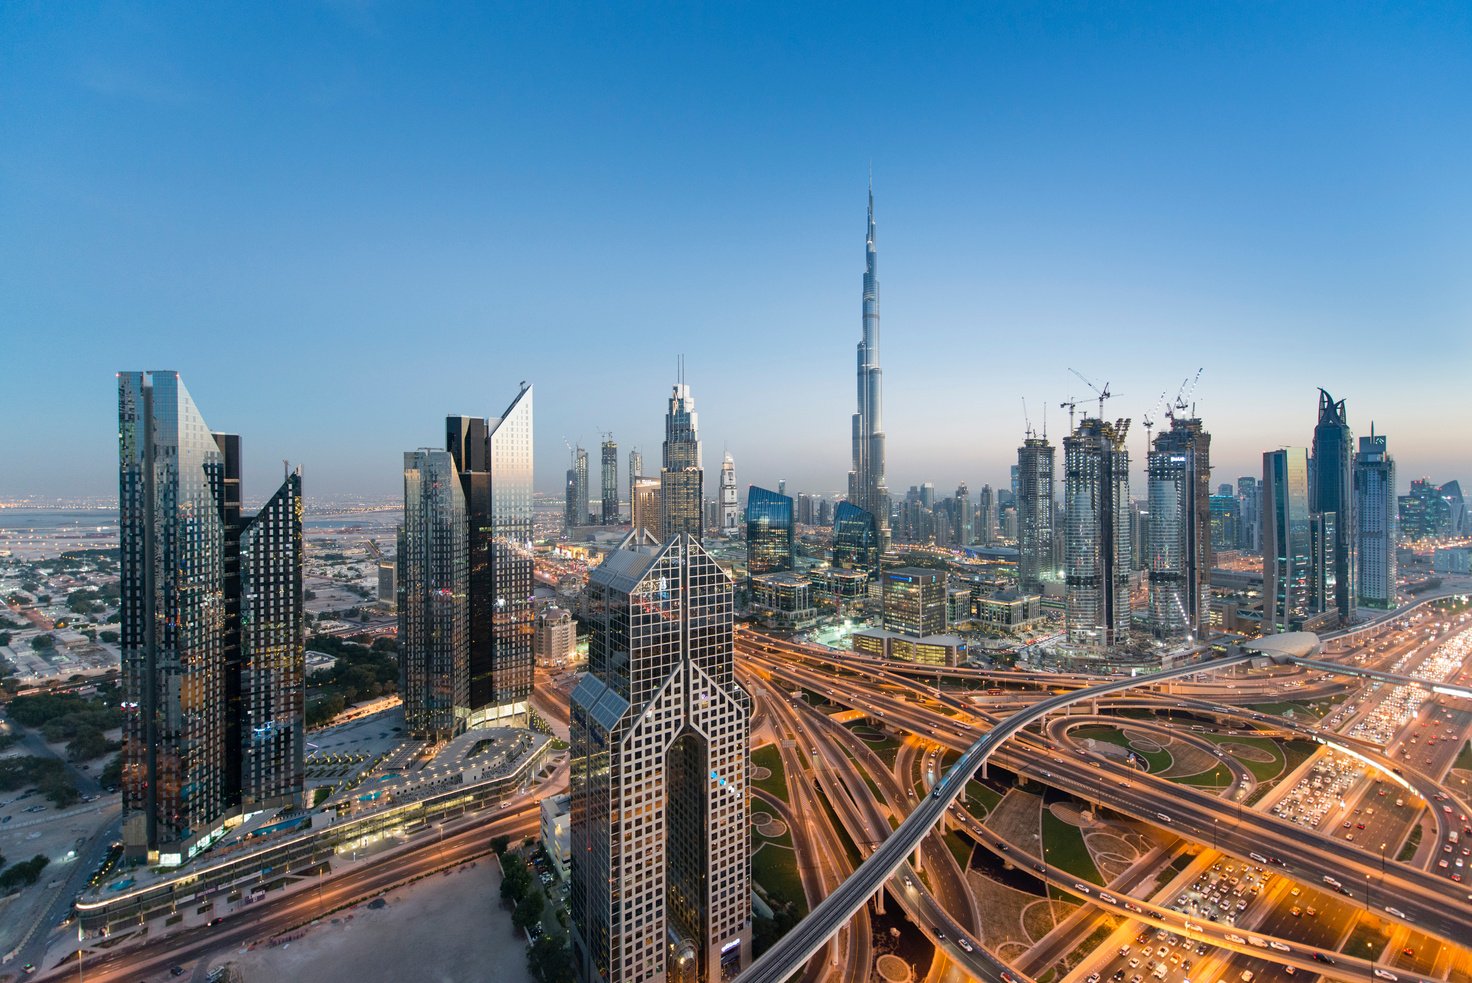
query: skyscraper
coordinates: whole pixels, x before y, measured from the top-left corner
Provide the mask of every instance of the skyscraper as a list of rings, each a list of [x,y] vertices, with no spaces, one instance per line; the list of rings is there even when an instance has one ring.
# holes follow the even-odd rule
[[[719,494],[719,507],[720,517],[719,528],[722,535],[732,537],[738,535],[740,530],[740,513],[734,466],[734,462],[729,452],[724,455],[720,477]]]
[[[1156,435],[1148,460],[1149,547],[1146,555],[1149,580],[1149,620],[1153,637],[1167,644],[1178,644],[1192,637],[1200,639],[1208,628],[1210,573],[1212,566],[1212,526],[1209,453],[1210,437],[1198,419],[1172,416],[1170,429]]]
[[[702,499],[703,493],[703,473],[697,414],[689,386],[684,382],[682,365],[679,382],[673,386],[668,400],[663,448],[663,464],[660,475],[660,492],[662,537],[667,541],[685,532],[699,540],[703,533]]]
[[[412,735],[441,741],[457,734],[466,721],[469,707],[469,528],[465,497],[454,458],[448,451],[422,449],[404,454],[404,522],[398,533],[399,592],[398,627],[401,690],[407,728]]]
[[[1252,552],[1260,552],[1262,548],[1261,517],[1262,507],[1262,492],[1260,480],[1252,476],[1239,477],[1237,484],[1237,492],[1240,505],[1240,516],[1238,548]]]
[[[989,484],[984,484],[980,490],[975,522],[975,530],[976,540],[983,545],[990,545],[995,541],[997,532],[996,509],[992,490]]]
[[[1297,630],[1303,619],[1312,612],[1313,518],[1310,511],[1307,451],[1302,448],[1286,448],[1265,453],[1262,489],[1262,549],[1264,582],[1262,632],[1267,634]]]
[[[604,525],[617,524],[620,516],[620,504],[618,488],[618,444],[609,436],[603,440],[601,447],[601,488],[600,503],[601,520]]]
[[[1129,570],[1131,551],[1131,505],[1129,493],[1128,454],[1124,443],[1130,420],[1108,421],[1085,417],[1064,441],[1065,467],[1065,622],[1068,643],[1093,648],[1109,648],[1126,639],[1130,625]]]
[[[1335,402],[1325,390],[1319,389],[1319,415],[1313,438],[1313,456],[1310,480],[1311,510],[1321,515],[1334,514],[1329,522],[1335,532],[1332,540],[1333,568],[1325,571],[1325,592],[1333,595],[1326,598],[1325,610],[1337,609],[1342,624],[1348,624],[1354,619],[1357,600],[1355,584],[1356,560],[1354,501],[1352,478],[1353,436],[1347,421],[1344,400]]]
[[[1018,589],[1026,594],[1042,594],[1043,573],[1053,570],[1054,504],[1054,448],[1045,437],[1028,434],[1018,452],[1018,465],[1014,468],[1017,496],[1018,542],[1019,550]]]
[[[1394,459],[1388,454],[1386,436],[1375,434],[1372,424],[1370,437],[1361,437],[1354,465],[1354,488],[1357,523],[1358,570],[1356,579],[1359,603],[1367,607],[1382,609],[1392,608],[1396,605],[1398,520]]]
[[[846,501],[838,503],[834,513],[833,528],[834,532],[832,564],[836,568],[848,570],[860,570],[876,577],[879,571],[881,551],[881,536],[877,520],[867,511]]]
[[[692,535],[679,532],[661,547],[632,534],[590,574],[587,590],[593,616],[587,672],[573,693],[571,704],[570,902],[574,951],[582,980],[594,983],[678,979],[715,983],[750,963],[751,927],[747,793],[750,699],[732,677],[732,581]],[[671,966],[671,950],[683,965]]]
[[[752,485],[748,492],[746,512],[746,529],[748,565],[748,578],[765,574],[795,570],[795,540],[794,503],[791,497]]]
[[[299,802],[303,784],[304,662],[302,606],[302,509],[300,472],[292,473],[256,517],[241,516],[239,436],[211,433],[176,371],[118,373],[122,728],[123,841],[127,856],[174,866],[206,846],[223,831],[225,819],[245,808],[257,809]]]
[[[662,529],[662,519],[660,501],[660,478],[640,476],[635,479],[631,500],[631,516],[632,526],[635,533],[646,533],[657,542]]]
[[[879,330],[879,298],[873,192],[870,184],[866,248],[866,268],[863,278],[862,321],[862,337],[857,349],[857,411],[852,418],[852,466],[849,476],[848,501],[874,516],[879,525],[881,550],[887,549],[889,541],[889,501],[885,464],[885,438],[882,421],[882,371],[880,367]]]
[[[589,506],[589,466],[587,451],[579,446],[571,449],[571,458],[570,467],[567,472],[564,523],[566,529],[570,530],[591,522],[592,518]]]
[[[468,579],[468,726],[525,713],[532,686],[534,616],[531,603],[532,592],[533,391],[525,383],[500,418],[446,417],[447,447],[459,474],[467,518]]]
[[[631,503],[631,511],[634,494],[634,489],[637,479],[644,476],[642,453],[637,448],[630,451],[628,457],[628,496]]]
[[[954,497],[955,507],[953,517],[955,542],[962,547],[970,546],[975,540],[974,523],[974,506],[969,494],[969,489],[964,481],[958,487]]]

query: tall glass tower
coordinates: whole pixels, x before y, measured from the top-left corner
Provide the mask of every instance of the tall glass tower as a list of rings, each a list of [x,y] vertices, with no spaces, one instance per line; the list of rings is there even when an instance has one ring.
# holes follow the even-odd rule
[[[1130,625],[1129,569],[1131,554],[1131,503],[1129,493],[1129,462],[1125,442],[1129,420],[1111,422],[1086,417],[1064,441],[1065,463],[1065,623],[1069,644],[1103,650],[1127,639]]]
[[[176,371],[118,373],[122,727],[123,841],[128,857],[173,866],[207,846],[242,807],[262,808],[299,802],[303,784],[304,678],[301,475],[293,472],[256,517],[241,513],[239,437],[211,432]]]
[[[862,302],[862,336],[857,349],[857,411],[852,418],[852,466],[849,476],[848,501],[874,516],[879,525],[882,552],[889,545],[889,495],[887,487],[885,460],[885,438],[882,421],[882,370],[880,366],[879,331],[880,323],[874,202],[871,180],[868,202],[868,216]]]
[[[487,419],[462,416],[446,417],[447,448],[458,470],[467,519],[468,581],[467,657],[469,726],[525,714],[532,686],[534,617],[532,609],[533,580],[532,543],[533,437],[533,388],[525,383],[500,418]]]
[[[589,505],[589,466],[587,451],[579,446],[571,450],[571,465],[566,474],[566,490],[564,516],[564,526],[568,530],[587,524],[592,520]]]
[[[600,507],[601,520],[604,525],[615,524],[619,521],[620,505],[618,486],[618,446],[611,436],[603,441],[601,447],[601,484]]]
[[[697,413],[689,386],[684,383],[682,367],[679,381],[673,387],[668,400],[663,448],[663,464],[660,475],[660,501],[662,516],[662,533],[666,540],[684,532],[699,540],[703,532],[703,472]]]
[[[833,525],[834,531],[832,565],[839,569],[863,571],[876,578],[879,572],[881,549],[881,536],[878,522],[872,514],[848,501],[838,503],[834,512]]]
[[[1396,602],[1398,522],[1394,459],[1388,454],[1386,436],[1375,434],[1372,424],[1370,437],[1361,437],[1354,465],[1354,486],[1357,522],[1358,571],[1356,579],[1359,603],[1367,607],[1382,609],[1394,608]]]
[[[1325,543],[1325,556],[1332,554],[1332,567],[1325,570],[1321,582],[1323,596],[1320,603],[1322,610],[1337,610],[1342,624],[1353,622],[1358,595],[1355,587],[1356,559],[1354,500],[1352,478],[1353,436],[1347,421],[1344,400],[1335,402],[1325,390],[1319,389],[1319,420],[1314,431],[1310,482],[1311,510],[1320,515],[1333,517],[1326,520],[1326,528],[1332,525],[1332,542]]]
[[[404,454],[404,522],[398,533],[398,620],[401,688],[407,728],[412,735],[438,740],[450,739],[463,728],[469,707],[469,530],[466,502],[455,460],[448,451],[422,449]]]
[[[794,503],[791,497],[752,485],[748,492],[746,518],[748,577],[795,569],[795,542]]]
[[[677,979],[719,983],[751,962],[751,914],[747,802],[750,699],[733,678],[733,592],[730,578],[691,535],[681,532],[662,545],[633,533],[590,574],[587,592],[592,621],[588,669],[571,698],[570,901],[574,949],[582,980],[592,983]],[[672,966],[671,950],[684,965]]]
[[[1018,589],[1027,594],[1041,594],[1043,574],[1053,568],[1054,510],[1054,448],[1045,437],[1028,435],[1019,449],[1016,476],[1019,554]]]
[[[1262,490],[1262,549],[1264,578],[1262,632],[1268,634],[1297,630],[1305,617],[1311,613],[1314,521],[1310,512],[1308,452],[1302,448],[1286,448],[1264,454]]]
[[[1152,634],[1156,640],[1172,645],[1203,636],[1208,630],[1212,555],[1209,435],[1203,430],[1200,419],[1171,417],[1171,427],[1157,435],[1148,458],[1148,506],[1150,515],[1147,560],[1149,583],[1149,621]]]

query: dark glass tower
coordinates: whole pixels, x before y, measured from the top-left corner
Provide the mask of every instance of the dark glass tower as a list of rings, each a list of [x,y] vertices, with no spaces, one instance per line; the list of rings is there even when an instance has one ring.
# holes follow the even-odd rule
[[[1310,514],[1307,452],[1302,448],[1287,448],[1263,454],[1262,511],[1262,548],[1264,580],[1262,634],[1296,631],[1310,611],[1312,570],[1314,553],[1314,517]]]
[[[752,485],[749,489],[746,511],[748,578],[770,573],[793,570],[795,566],[795,542],[794,505],[793,498]]]
[[[1054,448],[1046,438],[1028,435],[1018,450],[1018,464],[1014,470],[1017,501],[1019,560],[1018,575],[1018,590],[1028,594],[1042,594],[1043,573],[1054,568]]]
[[[590,574],[586,595],[592,622],[588,669],[571,698],[570,901],[574,950],[582,980],[592,983],[679,979],[715,983],[732,976],[751,961],[751,914],[747,780],[750,700],[733,678],[733,613],[731,579],[690,534],[678,534],[661,547],[635,533]]]
[[[660,475],[660,499],[662,532],[666,540],[684,532],[699,540],[703,532],[703,473],[701,447],[698,432],[698,416],[689,386],[684,383],[682,367],[680,381],[674,386],[668,400],[663,448],[663,464]]]
[[[578,447],[571,450],[571,465],[567,472],[564,524],[567,530],[588,524],[593,520],[589,508],[589,469],[588,456],[585,449]]]
[[[1332,555],[1332,563],[1326,567],[1319,585],[1321,611],[1337,610],[1343,625],[1354,620],[1357,602],[1355,582],[1356,566],[1355,520],[1352,470],[1353,456],[1353,436],[1347,421],[1344,400],[1335,402],[1325,390],[1319,389],[1319,420],[1314,430],[1310,487],[1310,510],[1320,515],[1333,515],[1325,527],[1332,526],[1333,534],[1332,542],[1326,543],[1325,555]]]
[[[302,793],[303,670],[300,473],[291,475],[259,515],[247,519],[241,513],[239,437],[211,432],[176,372],[119,372],[120,627],[123,723],[122,770],[125,851],[130,858],[175,865],[209,844],[240,809],[295,804]]]
[[[1129,570],[1131,555],[1131,502],[1129,492],[1129,462],[1125,442],[1129,420],[1112,423],[1087,416],[1063,442],[1065,454],[1065,610],[1068,643],[1098,650],[1109,648],[1126,640],[1130,626]]]
[[[525,713],[532,686],[534,619],[531,600],[533,592],[532,533],[533,388],[525,384],[501,416],[490,420],[460,416],[447,417],[447,447],[459,473],[468,524],[468,726]]]
[[[618,523],[620,514],[620,502],[618,488],[618,445],[610,436],[601,443],[601,485],[600,504],[601,522],[606,525]]]
[[[1397,598],[1397,502],[1395,494],[1395,461],[1388,453],[1386,436],[1375,434],[1372,424],[1370,436],[1360,438],[1354,469],[1357,528],[1358,569],[1356,577],[1359,603],[1367,607],[1382,609],[1394,608]]]
[[[864,509],[845,501],[838,504],[835,510],[833,524],[834,533],[832,565],[840,569],[865,571],[873,576],[878,575],[881,554],[879,526],[874,516]]]

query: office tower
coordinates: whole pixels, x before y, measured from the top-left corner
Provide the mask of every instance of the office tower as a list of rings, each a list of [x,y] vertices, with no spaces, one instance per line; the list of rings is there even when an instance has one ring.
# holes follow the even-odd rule
[[[525,714],[532,686],[533,572],[531,545],[533,538],[533,390],[525,383],[500,417],[488,419],[452,415],[446,419],[446,446],[458,471],[467,519],[468,609],[468,726],[473,727],[497,719]]]
[[[1452,499],[1443,493],[1428,477],[1411,480],[1409,494],[1398,498],[1399,528],[1403,541],[1414,542],[1428,539],[1447,538],[1458,535]],[[1459,486],[1453,481],[1451,485],[1460,496]]]
[[[786,479],[779,479],[778,486],[778,494],[782,495],[786,495]]]
[[[1016,503],[1020,495],[1020,465],[1012,465],[1010,468],[1010,497],[1009,501]]]
[[[397,566],[394,560],[380,560],[377,566],[377,591],[376,598],[379,603],[391,610],[395,610],[397,601]]]
[[[719,493],[719,529],[722,535],[734,538],[739,532],[740,514],[734,467],[734,462],[729,452],[724,455],[720,478]]]
[[[1359,603],[1369,608],[1388,609],[1396,605],[1397,567],[1397,501],[1395,493],[1395,462],[1388,453],[1386,436],[1375,434],[1372,424],[1370,437],[1361,437],[1354,465],[1355,512],[1357,521],[1358,557],[1357,587]]]
[[[458,733],[469,712],[469,527],[465,497],[454,458],[448,451],[422,449],[404,453],[404,523],[398,534],[399,592],[398,628],[401,688],[407,729],[414,736],[444,741]]]
[[[796,499],[796,520],[799,525],[813,526],[817,524],[818,500],[815,496],[800,492]]]
[[[618,444],[609,435],[601,444],[601,491],[600,504],[601,522],[605,525],[617,524],[620,516],[620,506],[618,490]]]
[[[640,477],[644,476],[642,454],[637,448],[630,451],[628,458],[628,481],[629,499],[632,505],[635,483]]]
[[[1437,490],[1439,496],[1445,502],[1446,506],[1451,536],[1472,536],[1472,521],[1469,521],[1469,515],[1459,481],[1453,480],[1440,486]]]
[[[1252,552],[1260,552],[1262,548],[1261,523],[1262,502],[1260,481],[1255,476],[1238,477],[1237,492],[1240,504],[1239,542],[1238,548]]]
[[[1210,499],[1211,544],[1213,552],[1237,550],[1242,539],[1241,520],[1241,501],[1236,494],[1230,495],[1212,495]]]
[[[751,930],[747,780],[750,699],[733,679],[733,593],[730,578],[689,533],[679,533],[660,546],[632,534],[590,574],[587,591],[592,616],[588,669],[571,698],[571,909],[574,952],[582,980],[603,983],[677,978],[717,983],[750,963]],[[670,966],[672,949],[684,966]]]
[[[996,509],[992,490],[989,484],[984,484],[979,493],[979,499],[976,510],[974,530],[977,542],[983,545],[991,545],[995,540],[997,532]]]
[[[1045,437],[1028,434],[1018,452],[1018,464],[1014,469],[1013,483],[1016,489],[1018,541],[1019,552],[1018,589],[1025,594],[1041,594],[1044,574],[1053,572],[1054,502],[1054,448]]]
[[[589,465],[587,451],[579,446],[571,449],[571,465],[566,474],[566,486],[564,524],[569,531],[577,527],[588,524],[593,520],[589,506]]]
[[[837,504],[834,514],[833,528],[834,532],[832,566],[847,570],[858,570],[877,575],[879,570],[881,551],[879,525],[874,516],[865,510],[845,501]]]
[[[1314,521],[1310,512],[1308,455],[1304,448],[1288,448],[1265,453],[1262,486],[1262,549],[1264,578],[1262,632],[1267,634],[1297,630],[1304,618],[1311,614],[1311,583]]]
[[[970,546],[975,540],[975,517],[974,506],[969,494],[969,489],[964,481],[958,487],[954,498],[955,508],[953,518],[955,526],[955,536],[957,545],[963,547]]]
[[[1323,581],[1325,591],[1333,594],[1326,598],[1325,610],[1337,610],[1342,624],[1347,624],[1354,620],[1357,596],[1354,580],[1356,570],[1354,532],[1356,527],[1352,481],[1353,436],[1347,422],[1344,400],[1335,402],[1325,390],[1319,389],[1319,420],[1314,430],[1312,467],[1310,473],[1310,510],[1319,514],[1333,513],[1334,536],[1331,543],[1334,560]]]
[[[885,629],[914,637],[925,637],[943,634],[946,629],[946,578],[944,573],[924,568],[905,567],[885,571],[882,580],[884,607],[883,623]]]
[[[833,514],[834,505],[825,497],[820,499],[818,504],[817,523],[820,526],[832,526]]]
[[[122,735],[123,842],[127,857],[174,866],[208,846],[239,811],[299,803],[304,779],[304,658],[302,596],[302,508],[300,471],[293,472],[254,518],[241,515],[240,438],[210,431],[177,372],[118,373],[121,687],[124,712]]]
[[[1020,532],[1017,508],[1015,503],[1004,503],[1000,509],[1000,515],[1001,535],[1003,539],[1013,542],[1018,542],[1020,538]]]
[[[795,534],[793,500],[788,496],[752,485],[747,493],[746,524],[748,581],[757,575],[795,570]]]
[[[880,323],[873,191],[870,182],[866,250],[866,268],[863,278],[862,314],[862,337],[857,349],[857,411],[852,418],[852,467],[849,475],[848,502],[874,516],[879,528],[881,552],[889,547],[889,498],[886,479],[885,454],[885,438],[882,422],[882,371],[880,367],[879,331]]]
[[[682,533],[701,539],[703,532],[703,472],[698,427],[698,417],[689,387],[684,381],[682,364],[679,382],[673,386],[667,407],[663,448],[663,464],[660,475],[661,526],[663,540],[667,541]]]
[[[1064,441],[1065,471],[1065,621],[1069,644],[1106,649],[1126,640],[1130,623],[1129,576],[1131,537],[1128,455],[1124,442],[1130,421],[1123,419],[1112,423],[1086,416]]]
[[[1149,585],[1149,621],[1153,638],[1167,644],[1176,644],[1206,635],[1210,603],[1210,574],[1212,567],[1212,522],[1210,486],[1209,434],[1203,430],[1200,419],[1171,416],[1171,428],[1157,434],[1147,460],[1149,531],[1147,558]],[[1235,505],[1234,495],[1227,498]]]

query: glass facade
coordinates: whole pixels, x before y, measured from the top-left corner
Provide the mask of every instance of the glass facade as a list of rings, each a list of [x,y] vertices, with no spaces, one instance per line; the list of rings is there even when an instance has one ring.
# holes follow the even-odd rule
[[[682,533],[701,539],[703,532],[703,471],[700,440],[698,434],[698,416],[689,386],[681,382],[674,386],[668,401],[663,448],[663,464],[660,477],[661,539],[666,541]]]
[[[1210,486],[1209,435],[1202,428],[1200,419],[1172,418],[1170,429],[1157,435],[1148,460],[1148,545],[1146,562],[1149,586],[1149,621],[1153,638],[1174,645],[1207,632],[1213,531]],[[1235,496],[1228,499],[1235,506]]]
[[[1353,434],[1348,426],[1344,400],[1336,402],[1322,388],[1319,392],[1319,416],[1313,439],[1312,465],[1310,473],[1310,507],[1313,512],[1336,514],[1335,537],[1329,546],[1334,558],[1332,571],[1325,579],[1332,579],[1334,588],[1323,609],[1338,611],[1342,624],[1354,619],[1357,599],[1354,577],[1356,571],[1354,499],[1352,483]]]
[[[732,662],[733,598],[730,578],[691,536],[679,535],[657,548],[631,536],[590,575],[586,598],[592,627],[588,668],[571,701],[570,902],[574,948],[583,979],[610,982],[669,978],[671,946],[689,953],[691,979],[716,983],[750,962],[751,931],[747,773],[750,700],[734,680]]]
[[[1128,421],[1113,423],[1086,417],[1065,441],[1065,536],[1064,540],[1065,614],[1067,641],[1073,645],[1106,649],[1127,638],[1130,625],[1129,570],[1131,555],[1131,505],[1129,493],[1129,462],[1125,443]]]
[[[1242,530],[1241,501],[1237,495],[1214,495],[1210,497],[1211,542],[1213,551],[1238,549],[1242,538]]]
[[[944,574],[937,571],[914,567],[905,567],[884,572],[882,582],[884,605],[883,625],[885,629],[914,637],[923,637],[943,634],[946,629],[946,580]]]
[[[618,444],[611,439],[605,439],[601,445],[601,468],[600,511],[602,524],[618,524],[620,513],[620,502],[618,488]]]
[[[1305,617],[1311,613],[1313,538],[1309,501],[1307,451],[1302,448],[1289,448],[1265,453],[1262,492],[1264,599],[1262,630],[1264,634],[1295,630]]]
[[[1388,453],[1386,436],[1373,434],[1373,426],[1371,436],[1360,438],[1354,473],[1355,508],[1357,524],[1357,586],[1359,603],[1367,607],[1385,609],[1395,607],[1397,579],[1398,512],[1395,491],[1395,462]]]
[[[302,672],[300,474],[292,475],[257,517],[244,520],[240,512],[240,438],[211,432],[176,372],[119,372],[120,641],[121,645],[123,841],[127,857],[175,864],[205,846],[242,803],[296,801],[301,793]]]
[[[569,530],[588,524],[592,518],[589,506],[589,468],[587,451],[580,447],[572,450],[571,466],[566,473],[566,488],[564,514],[564,526]]]
[[[795,545],[794,503],[791,497],[752,485],[748,493],[746,513],[747,554],[748,578],[783,571],[792,571],[795,567]]]
[[[404,454],[404,523],[398,532],[398,617],[400,660],[400,685],[408,731],[413,735],[439,741],[458,734],[468,713],[469,695],[468,657],[469,637],[468,625],[469,559],[466,503],[455,461],[448,451],[422,449]]]
[[[880,532],[876,518],[867,511],[849,502],[840,502],[835,509],[833,526],[834,532],[832,564],[837,569],[862,571],[877,576],[881,557]]]
[[[1054,448],[1045,438],[1027,437],[1018,451],[1016,474],[1019,561],[1018,572],[1018,588],[1025,593],[1042,594],[1043,573],[1053,571],[1054,509]]]

